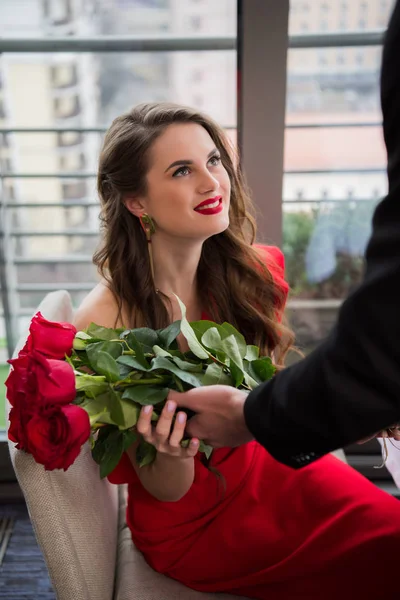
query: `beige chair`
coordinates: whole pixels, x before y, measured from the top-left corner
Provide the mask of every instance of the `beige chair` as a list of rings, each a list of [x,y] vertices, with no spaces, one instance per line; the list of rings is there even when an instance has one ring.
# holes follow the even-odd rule
[[[100,479],[97,465],[92,460],[89,447],[84,446],[78,459],[68,471],[45,471],[41,465],[36,464],[31,456],[16,449],[10,441],[9,446],[12,463],[24,496],[37,539],[44,556],[52,583],[58,600],[238,600],[238,597],[225,594],[205,594],[191,590],[177,582],[153,571],[132,543],[130,532],[125,522],[126,498],[126,486],[116,486]],[[67,291],[57,291],[47,295],[38,308],[46,319],[71,323],[73,315],[70,296]],[[24,344],[27,336],[25,331],[17,345],[15,355]]]
[[[100,479],[97,464],[92,460],[89,447],[84,446],[78,459],[68,471],[45,471],[41,465],[36,464],[31,456],[16,449],[10,441],[9,446],[12,463],[20,486],[23,492],[37,540],[44,556],[52,583],[58,600],[238,600],[237,596],[222,594],[206,594],[194,591],[175,581],[153,571],[132,543],[130,532],[125,522],[126,498],[126,486],[116,486]],[[47,295],[38,308],[46,319],[71,323],[73,314],[70,296],[67,291],[57,291]],[[16,347],[15,355],[24,344],[27,335],[25,331]]]

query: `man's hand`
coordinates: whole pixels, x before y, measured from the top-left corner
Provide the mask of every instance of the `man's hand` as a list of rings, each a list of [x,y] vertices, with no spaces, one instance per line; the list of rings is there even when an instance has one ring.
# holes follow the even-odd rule
[[[375,434],[361,440],[356,443],[361,444],[366,443],[371,440],[377,438],[391,438],[397,441],[400,441],[400,428],[399,424],[395,424],[387,429],[379,432]]]
[[[189,436],[197,438],[214,447],[235,447],[250,441],[254,438],[247,428],[245,422],[243,409],[247,394],[232,387],[218,385],[195,388],[183,393],[176,392],[171,390],[167,399],[174,401],[180,407],[184,407],[193,411],[197,414],[189,420],[186,427],[186,431]]]

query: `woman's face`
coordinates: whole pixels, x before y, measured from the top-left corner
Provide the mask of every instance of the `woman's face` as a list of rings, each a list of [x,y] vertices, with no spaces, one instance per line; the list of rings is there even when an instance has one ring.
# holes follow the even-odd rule
[[[204,240],[227,229],[229,225],[229,211],[231,187],[228,174],[221,162],[220,155],[211,137],[203,127],[196,123],[170,125],[154,143],[150,150],[149,170],[147,174],[147,192],[145,196],[126,200],[127,208],[137,216],[146,213],[154,220],[157,232],[188,239]]]

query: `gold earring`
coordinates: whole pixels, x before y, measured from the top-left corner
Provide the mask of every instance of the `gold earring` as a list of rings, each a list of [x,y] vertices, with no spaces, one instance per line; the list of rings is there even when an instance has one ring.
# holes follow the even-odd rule
[[[150,216],[145,213],[143,215],[139,216],[139,220],[143,230],[146,236],[149,256],[151,272],[154,283],[154,266],[152,250],[151,241],[151,237],[156,231],[154,223]]]

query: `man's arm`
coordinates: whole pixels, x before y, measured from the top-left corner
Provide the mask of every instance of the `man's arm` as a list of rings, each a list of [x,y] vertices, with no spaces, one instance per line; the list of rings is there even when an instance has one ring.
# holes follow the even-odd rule
[[[388,195],[377,208],[373,223],[373,231],[366,255],[366,274],[363,284],[342,306],[337,325],[328,340],[302,361],[279,374],[271,382],[262,385],[250,394],[244,405],[245,420],[249,429],[258,441],[277,459],[292,466],[301,466],[334,449],[363,438],[400,420],[400,0],[398,0],[391,19],[385,41],[381,77],[381,94],[385,143],[387,148],[389,189]]]

